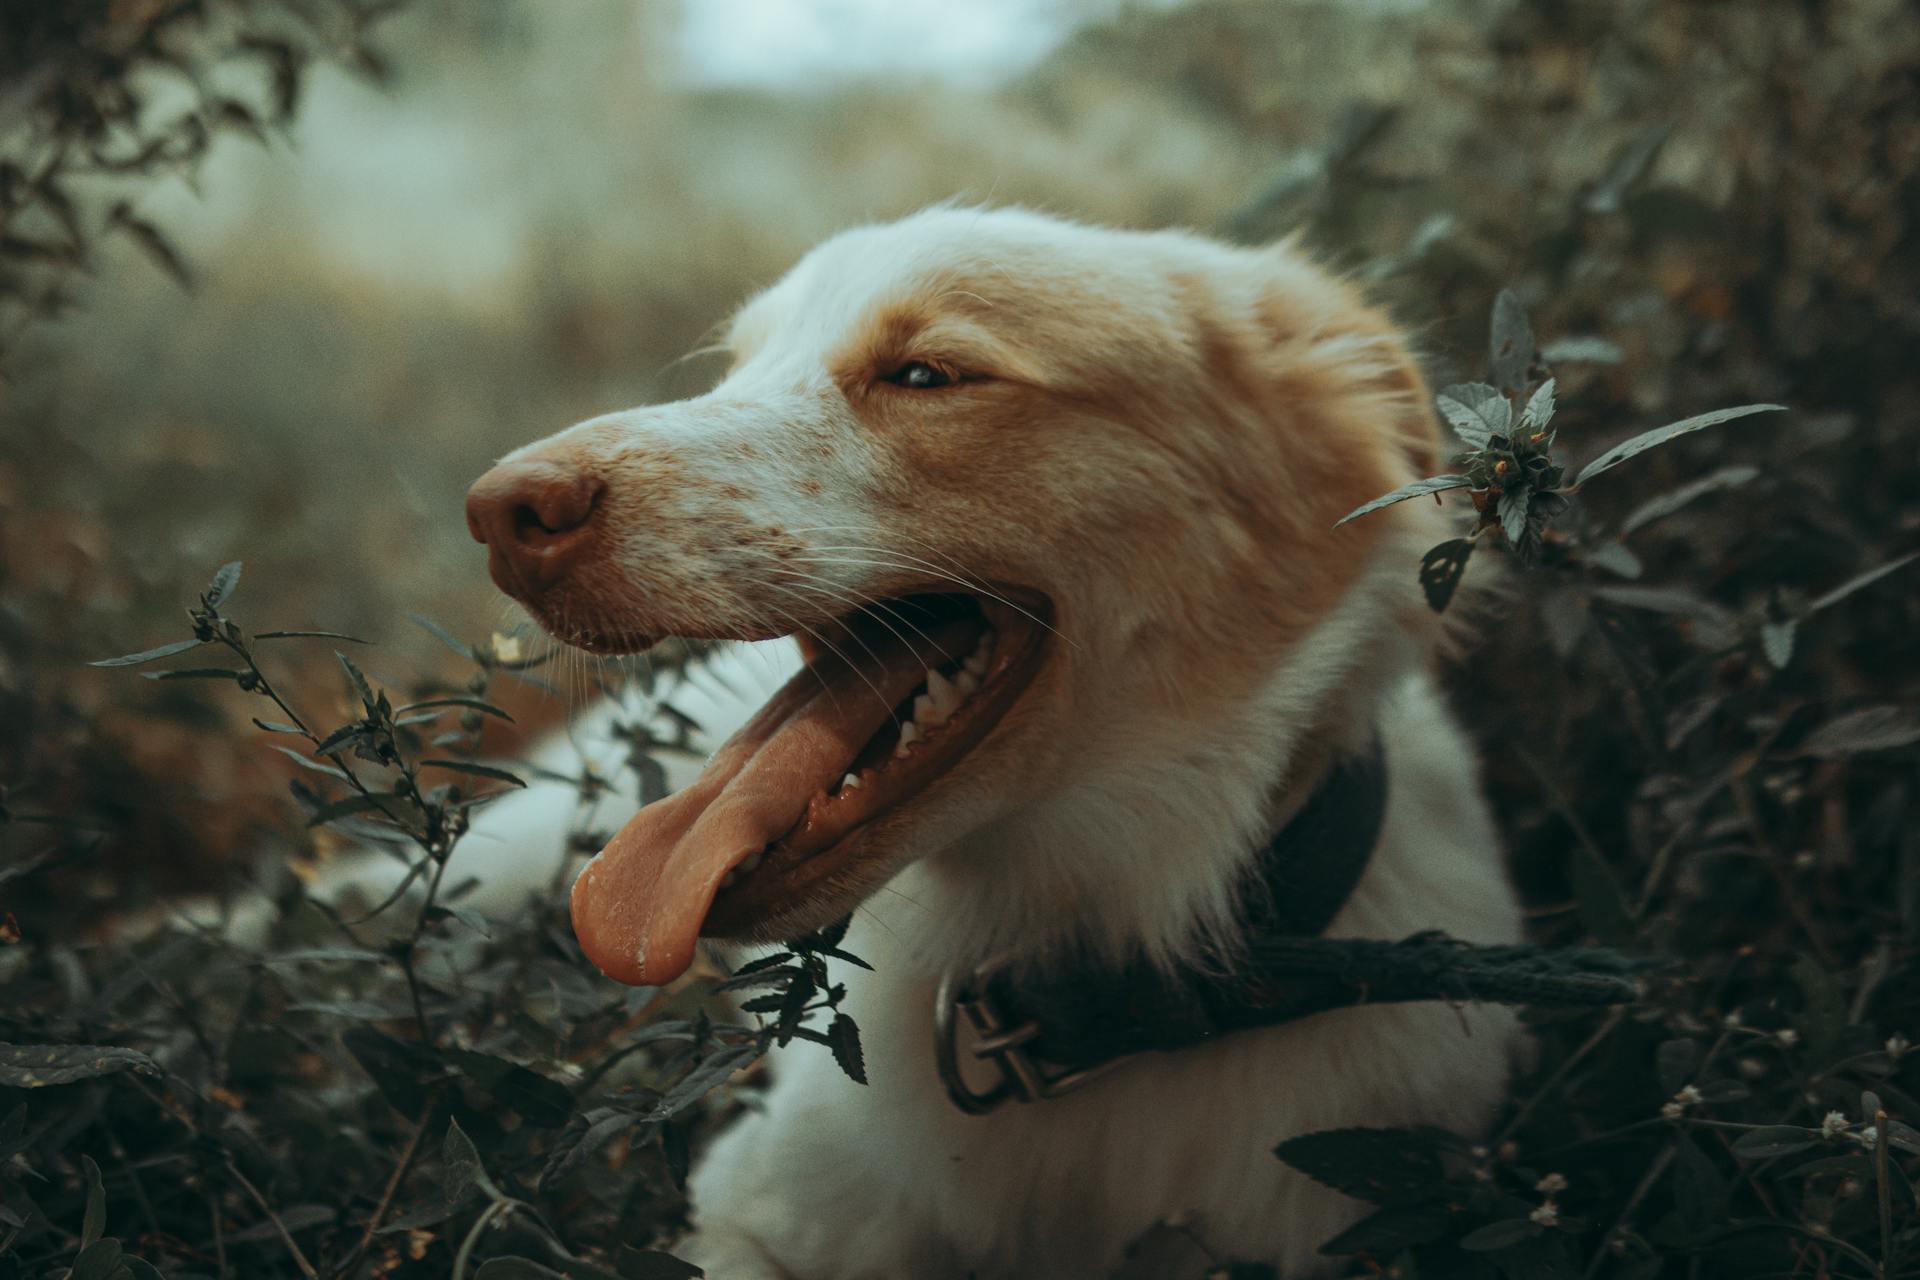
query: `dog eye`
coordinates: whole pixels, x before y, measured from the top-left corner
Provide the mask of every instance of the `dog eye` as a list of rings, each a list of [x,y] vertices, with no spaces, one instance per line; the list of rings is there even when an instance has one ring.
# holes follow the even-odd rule
[[[951,374],[925,362],[914,361],[903,365],[885,380],[901,387],[918,390],[939,388],[952,385],[956,380]]]

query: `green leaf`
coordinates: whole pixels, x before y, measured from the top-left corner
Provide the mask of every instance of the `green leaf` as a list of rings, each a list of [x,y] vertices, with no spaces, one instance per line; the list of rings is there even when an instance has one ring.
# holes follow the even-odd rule
[[[1722,468],[1642,503],[1626,517],[1621,526],[1621,536],[1625,537],[1643,527],[1675,513],[1699,498],[1718,491],[1742,487],[1760,474],[1759,467],[1743,464]]]
[[[207,642],[196,639],[187,639],[141,652],[103,660],[91,661],[87,665],[96,667],[109,668],[136,665],[192,650]]]
[[[530,1124],[542,1128],[558,1128],[565,1125],[573,1114],[574,1098],[566,1087],[528,1068],[488,1054],[466,1050],[447,1050],[442,1053],[448,1063],[500,1103],[516,1112]]]
[[[1469,483],[1465,476],[1443,475],[1416,481],[1361,506],[1340,519],[1333,527],[1337,528],[1359,517],[1405,500],[1457,488],[1467,487]]]
[[[1541,359],[1549,365],[1561,363],[1588,363],[1617,364],[1622,361],[1624,353],[1618,344],[1606,338],[1590,335],[1578,335],[1557,339],[1547,344],[1540,353]]]
[[[1791,1126],[1764,1126],[1745,1133],[1731,1145],[1733,1153],[1743,1159],[1756,1160],[1791,1154],[1810,1148],[1818,1144],[1819,1138],[1807,1129]]]
[[[1768,662],[1777,670],[1783,670],[1789,665],[1794,651],[1797,628],[1796,620],[1789,618],[1784,620],[1763,622],[1758,630],[1762,651]]]
[[[215,609],[231,596],[241,577],[242,561],[233,561],[226,564],[217,572],[204,596],[206,606],[210,609]]]
[[[161,1075],[160,1066],[145,1054],[133,1049],[96,1045],[21,1045],[0,1042],[0,1087],[28,1089],[68,1084],[80,1080],[131,1070],[151,1075]]]
[[[80,1239],[82,1253],[104,1237],[106,1205],[103,1179],[97,1164],[90,1156],[82,1155],[81,1159],[83,1174],[87,1187],[83,1221]]]
[[[1511,404],[1497,388],[1485,383],[1471,383],[1450,386],[1442,390],[1436,398],[1436,406],[1460,439],[1475,451],[1488,448],[1492,436],[1509,434],[1512,421]]]
[[[342,652],[335,650],[336,658],[348,676],[355,690],[369,714],[373,714],[377,705],[376,697],[365,675],[354,661]]]
[[[1682,1219],[1691,1231],[1700,1232],[1712,1227],[1723,1217],[1728,1188],[1727,1180],[1714,1163],[1685,1132],[1675,1134],[1675,1159],[1672,1166],[1672,1174],[1675,1202]]]
[[[1474,549],[1474,542],[1465,538],[1457,538],[1442,543],[1429,550],[1420,561],[1418,579],[1427,603],[1434,612],[1444,612],[1454,596]]]
[[[475,1280],[569,1280],[566,1276],[523,1257],[510,1256],[492,1259],[481,1265],[475,1273]]]
[[[1920,559],[1920,552],[1913,552],[1888,562],[1848,580],[1812,601],[1808,607],[1808,613],[1818,613],[1884,577]]]
[[[257,640],[272,640],[290,638],[324,638],[335,639],[369,646],[372,642],[343,633],[327,630],[279,630],[257,633],[253,638]]]
[[[115,1273],[121,1267],[123,1251],[121,1243],[116,1238],[102,1238],[94,1241],[84,1247],[76,1258],[66,1280],[113,1280]]]
[[[144,679],[156,680],[197,679],[223,679],[235,681],[248,674],[244,669],[216,668],[183,668],[141,673]]]
[[[496,717],[512,723],[515,718],[504,710],[477,698],[458,696],[451,696],[405,704],[394,709],[394,714],[399,715],[414,711],[432,708],[462,707]]]
[[[471,647],[454,636],[438,623],[416,612],[409,612],[406,616],[417,625],[427,631],[449,648],[464,658],[473,659],[475,653]]]
[[[443,1180],[442,1189],[445,1205],[449,1212],[457,1210],[475,1189],[493,1200],[504,1198],[502,1193],[486,1172],[477,1149],[456,1121],[450,1120],[442,1151]]]
[[[523,787],[527,785],[525,781],[507,770],[492,766],[484,765],[468,761],[447,759],[428,759],[421,762],[423,767],[435,767],[505,782],[517,787]]]
[[[284,734],[303,735],[304,731],[297,726],[282,722],[262,720],[256,717],[251,720],[257,727],[267,732]]]
[[[844,1013],[836,1013],[828,1030],[829,1046],[836,1061],[849,1078],[862,1085],[868,1084],[864,1063],[864,1057],[857,1027],[853,1019]]]
[[[1555,391],[1558,380],[1549,378],[1537,388],[1528,401],[1523,411],[1523,421],[1536,431],[1545,430],[1555,410]]]
[[[1317,1252],[1329,1256],[1364,1253],[1383,1258],[1392,1256],[1402,1250],[1440,1240],[1451,1233],[1459,1215],[1444,1202],[1438,1200],[1379,1209],[1320,1246]]]
[[[1656,1074],[1661,1093],[1669,1095],[1675,1094],[1691,1080],[1700,1064],[1701,1056],[1699,1043],[1689,1038],[1676,1038],[1662,1042],[1656,1052]]]
[[[706,1274],[702,1269],[666,1253],[654,1250],[643,1250],[622,1246],[616,1264],[619,1275],[625,1280],[698,1280]]]
[[[1498,505],[1498,512],[1502,532],[1510,546],[1518,549],[1526,536],[1532,496],[1531,485],[1517,485],[1502,492]]]
[[[1495,299],[1490,327],[1489,360],[1494,382],[1504,390],[1519,391],[1536,356],[1535,340],[1524,308],[1511,289],[1502,289]]]
[[[1462,1249],[1474,1252],[1487,1252],[1506,1248],[1531,1239],[1543,1233],[1544,1227],[1528,1218],[1513,1218],[1492,1222],[1466,1235],[1458,1242]]]
[[[324,774],[342,781],[348,781],[346,773],[336,766],[312,759],[304,753],[276,744],[267,744],[273,749],[280,752],[300,764],[303,768]]]
[[[309,828],[320,826],[338,819],[356,814],[380,810],[383,801],[400,799],[392,792],[378,792],[365,794],[355,794],[328,803],[313,811],[308,817],[307,824]]]
[[[1831,719],[1809,734],[1800,746],[1801,754],[1827,759],[1837,759],[1869,752],[1902,748],[1920,741],[1920,708],[1887,704],[1866,707]]]
[[[1573,487],[1577,489],[1596,476],[1641,453],[1684,435],[1742,417],[1758,413],[1784,410],[1786,406],[1774,404],[1753,404],[1709,412],[1642,433],[1607,450],[1583,469]]]
[[[704,1060],[671,1088],[645,1117],[649,1121],[667,1119],[697,1101],[760,1055],[761,1049],[756,1040],[724,1047]]]
[[[1419,1130],[1356,1127],[1320,1131],[1285,1140],[1273,1150],[1284,1163],[1339,1191],[1374,1204],[1405,1205],[1443,1197],[1448,1193],[1434,1134]]]

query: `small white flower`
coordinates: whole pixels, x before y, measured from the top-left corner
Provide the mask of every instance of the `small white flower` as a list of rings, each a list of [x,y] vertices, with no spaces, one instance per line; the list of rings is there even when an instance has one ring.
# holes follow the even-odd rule
[[[1879,1135],[1877,1126],[1867,1125],[1852,1135],[1864,1149],[1871,1151],[1876,1147]]]
[[[1661,1113],[1664,1118],[1671,1120],[1678,1119],[1684,1114],[1685,1108],[1680,1102],[1670,1101],[1662,1105]]]
[[[1565,1190],[1569,1184],[1565,1176],[1557,1172],[1550,1172],[1541,1178],[1535,1185],[1536,1191],[1549,1196],[1555,1193]]]
[[[1529,1216],[1532,1221],[1542,1226],[1551,1227],[1557,1225],[1560,1216],[1554,1200],[1548,1199],[1532,1210]]]
[[[1696,1086],[1690,1084],[1683,1087],[1675,1096],[1675,1100],[1689,1106],[1700,1103],[1703,1099],[1703,1095]]]
[[[491,637],[491,647],[494,658],[501,663],[510,664],[521,661],[524,655],[523,641],[518,636],[495,632]]]
[[[1783,1047],[1791,1048],[1799,1042],[1798,1032],[1791,1028],[1782,1028],[1774,1034],[1778,1043]]]
[[[1904,1035],[1896,1032],[1887,1039],[1884,1046],[1886,1051],[1892,1058],[1899,1059],[1911,1048],[1911,1044]]]
[[[1740,1029],[1743,1024],[1740,1012],[1737,1009],[1726,1014],[1723,1020],[1723,1026],[1728,1030]]]
[[[1827,1112],[1820,1125],[1820,1130],[1823,1137],[1830,1139],[1846,1131],[1850,1123],[1847,1118],[1842,1112],[1835,1110]]]

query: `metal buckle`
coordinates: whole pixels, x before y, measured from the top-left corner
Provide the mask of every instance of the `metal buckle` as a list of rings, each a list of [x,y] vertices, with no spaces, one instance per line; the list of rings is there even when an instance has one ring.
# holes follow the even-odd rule
[[[1056,1098],[1094,1081],[1135,1055],[1126,1055],[1084,1068],[1050,1075],[1024,1048],[1042,1033],[1041,1025],[1031,1020],[1008,1028],[1004,1014],[988,997],[988,981],[1011,961],[1004,955],[980,966],[964,977],[950,972],[941,979],[934,1007],[936,1067],[953,1104],[967,1115],[985,1115],[1012,1099],[1024,1103]],[[963,1014],[979,1038],[969,1051],[976,1060],[994,1062],[1001,1074],[1001,1082],[982,1092],[969,1087],[960,1069],[959,1014]]]

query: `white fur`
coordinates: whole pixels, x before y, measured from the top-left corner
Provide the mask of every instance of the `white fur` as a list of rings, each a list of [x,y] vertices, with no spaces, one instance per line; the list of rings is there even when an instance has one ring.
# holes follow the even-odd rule
[[[1296,326],[1273,361],[1289,376],[1325,368],[1335,423],[1378,401],[1381,439],[1392,442],[1419,389],[1388,391],[1398,340],[1286,249],[1256,255],[1184,236],[1104,232],[1022,215],[943,210],[828,245],[742,314],[734,338],[742,363],[709,397],[597,420],[532,449],[611,476],[616,557],[551,600],[543,618],[561,631],[598,609],[603,630],[673,631],[683,619],[636,612],[670,609],[749,630],[775,606],[832,611],[889,589],[864,560],[821,566],[838,604],[768,594],[775,535],[830,553],[841,529],[904,558],[938,538],[1012,579],[1037,580],[1062,606],[1065,625],[1044,707],[1010,718],[925,801],[886,882],[860,905],[846,945],[876,970],[845,973],[872,1083],[855,1086],[816,1045],[780,1052],[765,1104],[714,1141],[692,1178],[697,1231],[681,1250],[719,1280],[1103,1280],[1141,1233],[1178,1216],[1219,1256],[1277,1264],[1290,1277],[1322,1273],[1317,1247],[1361,1213],[1361,1206],[1287,1169],[1272,1153],[1279,1140],[1328,1126],[1434,1124],[1470,1133],[1485,1125],[1502,1095],[1518,1028],[1506,1010],[1426,1004],[1355,1008],[1133,1062],[1074,1096],[970,1118],[950,1105],[932,1067],[933,988],[941,975],[1007,952],[1041,959],[1073,947],[1176,963],[1203,941],[1232,941],[1234,885],[1272,824],[1276,783],[1380,732],[1389,762],[1389,811],[1369,868],[1330,933],[1392,940],[1429,928],[1485,944],[1518,941],[1522,927],[1466,741],[1426,674],[1435,634],[1411,571],[1435,535],[1431,509],[1401,508],[1338,603],[1282,650],[1222,653],[1181,617],[1182,565],[1261,565],[1273,553],[1227,516],[1159,523],[1179,537],[1130,543],[1129,506],[1205,496],[1220,449],[1170,454],[1114,417],[1131,412],[1273,458],[1254,404],[1227,403],[1203,337],[1253,351],[1235,377],[1257,377],[1268,325]],[[1090,396],[1051,399],[1044,431],[1000,400],[991,450],[1008,440],[1069,516],[1048,524],[1044,549],[1012,510],[987,529],[954,486],[995,482],[916,453],[968,425],[964,399],[914,402],[893,391],[877,428],[835,353],[914,278],[928,307],[963,293],[974,333],[1030,321],[1019,342],[970,339],[1031,382],[1094,387],[1137,379],[1139,410],[1110,410]],[[454,864],[502,906],[550,882],[552,865],[528,852],[553,848],[573,801],[564,787],[541,786],[485,812]],[[673,695],[720,740],[795,663],[790,644],[775,642],[722,657],[737,702],[710,683]],[[576,730],[589,752],[608,752],[602,717]],[[1181,675],[1214,693],[1203,714],[1187,704]],[[1308,414],[1298,449],[1323,448]]]

